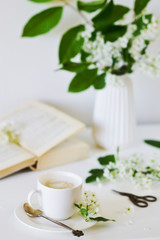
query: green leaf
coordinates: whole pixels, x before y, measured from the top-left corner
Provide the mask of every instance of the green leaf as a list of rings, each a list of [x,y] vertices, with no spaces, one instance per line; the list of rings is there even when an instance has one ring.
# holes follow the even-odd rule
[[[80,209],[80,206],[78,204],[74,203],[74,206]]]
[[[106,80],[105,82],[106,78],[106,73],[102,73],[101,75],[97,76],[94,80],[93,85],[95,89],[103,89],[106,85]]]
[[[146,46],[142,49],[141,54],[144,55],[145,54],[149,44],[150,44],[150,41],[148,40],[143,41],[145,42]]]
[[[89,219],[93,221],[100,222],[100,221],[105,222],[110,221],[115,222],[115,220],[109,219],[107,219],[103,217],[94,217],[96,218],[90,217]]]
[[[105,41],[109,41],[113,42],[117,40],[117,39],[121,37],[125,34],[127,30],[127,26],[117,25],[113,25],[104,30],[103,33]]]
[[[85,30],[85,26],[83,25],[79,25],[75,27],[70,29],[62,36],[59,48],[59,60],[61,64],[66,63],[68,62],[80,52],[84,42],[84,39],[78,35]]]
[[[62,16],[63,10],[63,8],[61,7],[53,7],[48,9],[47,9],[37,14],[30,19],[25,26],[23,30],[22,37],[32,37],[43,34],[48,32],[58,24]]]
[[[69,63],[64,63],[61,69],[64,70],[66,70],[72,72],[80,72],[86,70],[89,65],[89,63],[81,63],[71,62],[67,62]]]
[[[139,15],[142,11],[148,4],[150,1],[151,0],[135,0],[134,11],[136,15]]]
[[[95,40],[97,36],[97,32],[99,32],[95,30],[95,32],[94,30],[91,34],[91,38],[90,36],[89,40],[94,41],[95,41]]]
[[[98,158],[99,163],[102,165],[108,165],[110,162],[115,163],[116,163],[116,160],[114,155],[109,155],[102,157]]]
[[[134,31],[133,35],[136,36],[140,35],[141,34],[141,30],[143,30],[147,29],[148,25],[148,24],[144,22],[144,18],[146,21],[147,19],[150,24],[152,20],[152,16],[154,15],[150,14],[145,14],[147,15],[144,15],[138,18],[137,20],[133,22],[136,26],[138,28]]]
[[[87,2],[79,1],[77,2],[77,6],[79,10],[82,10],[88,12],[93,12],[105,6],[105,5],[107,1],[108,0],[98,0],[96,1]]]
[[[86,52],[83,50],[81,50],[81,60],[82,62],[86,62],[87,58],[90,54],[91,53]]]
[[[83,216],[88,216],[88,212],[85,208],[81,208],[80,211]]]
[[[87,183],[95,182],[97,177],[98,176],[92,175],[88,177],[87,177],[85,181]]]
[[[154,140],[144,140],[145,143],[155,147],[160,148],[160,141]]]
[[[113,0],[111,0],[103,9],[99,14],[92,19],[92,20],[94,24],[95,29],[98,30],[105,31],[106,27],[107,28],[117,21],[123,18],[123,17],[130,9],[127,7],[119,5],[114,5]]]
[[[103,176],[104,172],[104,170],[102,169],[93,169],[89,171],[90,174],[91,172],[91,174],[96,176],[99,177]]]
[[[29,0],[29,1],[37,3],[42,3],[54,1],[52,0]]]
[[[132,176],[135,177],[138,172],[136,169],[133,169],[133,171]]]
[[[73,79],[70,84],[69,87],[69,92],[80,92],[87,89],[92,85],[94,80],[97,75],[97,69],[87,69],[83,71],[78,73],[77,74]]]

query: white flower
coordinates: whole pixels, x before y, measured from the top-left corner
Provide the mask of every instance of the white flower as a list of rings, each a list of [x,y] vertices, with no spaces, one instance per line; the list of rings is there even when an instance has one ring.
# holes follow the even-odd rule
[[[138,173],[136,176],[136,178],[132,179],[132,181],[137,187],[141,187],[146,188],[146,189],[151,187],[152,181],[149,176],[146,176],[145,178],[144,174]]]
[[[129,205],[126,209],[125,207],[124,214],[125,215],[133,215],[135,213],[135,209],[133,205]]]
[[[105,167],[103,176],[108,180],[113,182],[121,180],[129,181],[137,187],[150,188],[150,187],[153,183],[154,182],[160,181],[160,164],[158,164],[158,156],[156,161],[152,159],[147,161],[142,154],[133,154],[126,159],[122,159],[116,160],[116,163],[111,162],[107,165]]]
[[[134,33],[137,29],[137,25],[132,22],[134,22],[133,11],[132,14],[133,21],[129,22],[125,35],[119,38],[113,42],[108,41],[106,42],[104,41],[104,37],[102,33],[98,32],[93,40],[91,40],[91,28],[88,33],[87,31],[82,33],[84,40],[83,50],[89,54],[87,61],[93,65],[98,68],[98,72],[102,72],[106,71],[111,73],[113,69],[115,70],[119,69],[127,64],[124,60],[123,49],[126,49],[131,43],[131,47],[129,48],[129,52],[131,56],[135,61],[132,67],[132,70],[136,70],[138,68],[150,74],[158,76],[160,75],[160,54],[156,57],[148,56],[145,52],[150,42],[156,39],[156,38],[159,33],[159,20],[153,16],[149,20],[146,16],[146,11],[142,11],[144,12],[139,16],[142,16],[144,27],[140,32],[138,36],[135,36]]]
[[[4,143],[8,143],[8,142],[16,144],[19,144],[18,137],[18,133],[19,132],[15,131],[13,123],[3,122],[0,125],[0,141]]]
[[[152,76],[160,76],[160,53],[157,53],[159,54],[155,57],[147,55],[147,54],[141,57],[141,60],[137,63],[136,64],[134,68],[138,68],[146,73],[147,73]]]
[[[117,48],[126,48],[128,44],[128,39],[126,35],[120,38],[115,42],[115,46],[117,46]]]
[[[98,214],[99,210],[99,203],[95,193],[90,191],[84,191],[82,195],[81,199],[79,203],[75,203],[78,204],[80,208],[77,208],[77,211],[80,212],[80,209],[86,209],[88,213],[88,214],[89,215],[85,216],[85,220],[88,221],[90,217],[92,217]]]
[[[157,19],[153,16],[152,17],[151,23],[148,24],[147,28],[142,31],[141,30],[141,35],[143,39],[148,40],[154,40],[157,36],[159,33],[159,20]],[[146,19],[142,21],[147,21]]]
[[[141,53],[142,51],[146,46],[144,39],[140,36],[142,35],[139,36],[132,40],[132,46],[129,51],[131,54],[131,55],[136,61],[140,59],[142,55]]]

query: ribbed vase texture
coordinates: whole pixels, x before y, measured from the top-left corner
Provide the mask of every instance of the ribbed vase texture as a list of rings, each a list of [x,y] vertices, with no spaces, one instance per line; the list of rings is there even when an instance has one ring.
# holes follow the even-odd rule
[[[106,149],[111,150],[115,150],[118,146],[123,149],[129,146],[134,142],[135,138],[135,117],[134,104],[133,91],[131,79],[127,75],[120,78],[122,84],[112,84],[110,83],[102,90],[97,91],[93,116],[93,135],[97,145]]]

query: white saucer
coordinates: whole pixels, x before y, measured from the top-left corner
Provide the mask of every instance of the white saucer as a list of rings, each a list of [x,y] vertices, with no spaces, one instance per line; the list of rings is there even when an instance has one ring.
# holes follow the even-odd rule
[[[68,230],[55,224],[48,221],[40,217],[34,218],[32,218],[26,215],[25,211],[23,209],[23,204],[20,204],[15,210],[14,212],[17,219],[22,223],[27,226],[32,228],[33,229],[50,232],[68,232]],[[61,222],[69,226],[74,229],[83,230],[91,227],[96,224],[94,223],[96,222],[85,222],[85,220],[78,214],[74,214],[71,218]]]

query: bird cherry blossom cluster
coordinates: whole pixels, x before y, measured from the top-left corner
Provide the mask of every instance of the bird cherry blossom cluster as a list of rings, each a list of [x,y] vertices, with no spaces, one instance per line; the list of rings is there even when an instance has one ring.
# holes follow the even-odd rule
[[[84,191],[81,198],[80,202],[75,204],[77,211],[81,213],[85,220],[85,221],[89,221],[90,219],[90,217],[92,217],[98,214],[99,210],[99,203],[97,198],[95,194],[96,193],[94,193],[90,191]]]
[[[99,211],[100,207],[97,197],[95,193],[90,191],[85,191],[82,193],[81,200],[79,202],[74,204],[78,213],[83,217],[86,222],[92,221],[99,222],[105,222],[110,221],[114,222],[115,220],[105,218],[99,215]]]
[[[13,124],[11,123],[3,122],[2,124],[1,122],[0,129],[0,141],[3,143],[11,143],[19,145],[19,135],[17,131],[15,129]]]
[[[157,56],[153,56],[147,53],[147,49],[151,42],[155,40],[159,33],[159,19],[152,15],[153,14],[148,14],[144,11],[138,23],[136,21],[132,21],[128,26],[125,35],[124,35],[113,42],[109,41],[105,41],[105,39],[102,32],[97,32],[93,40],[92,39],[92,29],[88,29],[87,31],[81,33],[84,39],[84,43],[83,48],[84,51],[90,55],[86,58],[87,62],[91,64],[89,68],[93,68],[97,67],[100,73],[107,71],[108,72],[114,74],[116,70],[120,69],[129,64],[131,64],[130,72],[134,71],[137,69],[143,70],[143,71],[156,76],[160,76],[160,53],[157,54]],[[126,59],[126,52],[128,56]],[[139,29],[139,24],[141,26]]]
[[[114,163],[110,162],[105,168],[104,172],[104,176],[107,180],[112,181],[112,182],[117,180],[128,181],[130,182],[137,187],[150,188],[153,183],[153,182],[157,182],[160,181],[160,166],[157,162],[157,161],[152,159],[147,161],[147,164],[142,154],[133,154],[127,159],[123,160],[119,160]]]
[[[113,155],[109,155],[102,157],[98,158],[100,165],[104,167],[102,168],[98,168],[92,169],[89,171],[90,175],[86,179],[86,183],[96,182],[100,183],[101,181],[120,182],[128,182],[132,183],[135,187],[145,188],[149,188],[151,187],[153,183],[160,182],[160,165],[158,161],[158,157],[156,154],[155,156],[151,158],[147,158],[142,155],[144,154],[133,154],[131,155],[127,158],[119,158],[119,155],[117,150],[117,156]]]

